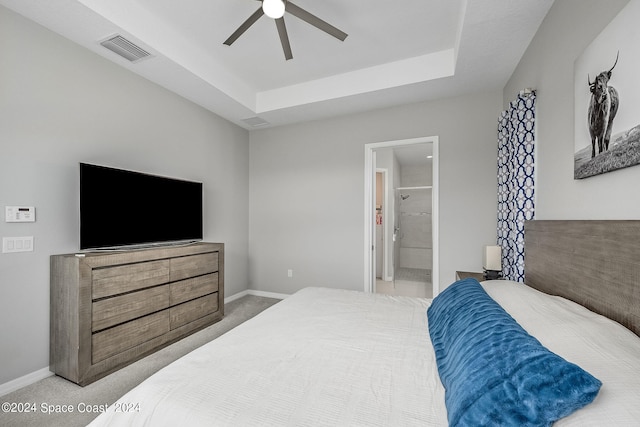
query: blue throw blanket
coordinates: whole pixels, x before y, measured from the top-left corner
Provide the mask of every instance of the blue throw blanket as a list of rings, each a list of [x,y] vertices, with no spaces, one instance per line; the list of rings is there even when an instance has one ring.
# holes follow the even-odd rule
[[[580,368],[548,350],[529,334],[497,303],[489,296],[476,279],[466,279],[454,283],[437,296],[427,311],[430,335],[434,346],[439,374],[446,391],[445,400],[450,426],[549,426],[555,421],[592,402],[601,387],[601,382]]]

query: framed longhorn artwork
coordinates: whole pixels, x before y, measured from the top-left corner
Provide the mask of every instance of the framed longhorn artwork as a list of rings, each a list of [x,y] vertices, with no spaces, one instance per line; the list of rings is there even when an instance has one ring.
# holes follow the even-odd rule
[[[574,179],[581,179],[640,164],[640,79],[640,57],[636,52],[640,44],[640,32],[637,28],[637,23],[640,19],[640,0],[631,0],[575,61],[574,66],[575,119],[574,128],[575,141],[574,162]]]

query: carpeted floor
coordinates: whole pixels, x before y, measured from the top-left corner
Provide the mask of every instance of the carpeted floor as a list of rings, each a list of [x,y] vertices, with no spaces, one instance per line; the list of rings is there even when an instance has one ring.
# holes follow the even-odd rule
[[[122,369],[85,387],[81,387],[60,377],[53,376],[1,397],[0,402],[7,402],[25,410],[21,413],[8,413],[0,410],[0,426],[23,427],[85,426],[99,414],[90,412],[95,406],[97,410],[113,403],[120,397],[148,377],[173,361],[221,335],[273,305],[280,300],[248,295],[225,305],[225,317],[219,322]],[[73,412],[61,412],[70,408]]]

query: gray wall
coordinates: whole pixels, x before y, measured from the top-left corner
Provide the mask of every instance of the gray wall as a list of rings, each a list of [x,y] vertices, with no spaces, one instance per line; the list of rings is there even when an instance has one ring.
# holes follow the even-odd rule
[[[364,144],[438,135],[440,144],[440,268],[441,288],[445,287],[455,279],[455,269],[480,270],[482,245],[495,243],[496,209],[496,146],[497,118],[501,108],[501,91],[496,91],[387,109],[332,119],[251,132],[250,156],[250,288],[257,290],[289,294],[307,286],[318,286],[362,290],[364,285]],[[293,277],[287,278],[287,269],[293,269]]]
[[[558,0],[554,4],[504,90],[504,105],[516,97],[518,91],[525,87],[536,88],[538,92],[537,103],[537,148],[536,219],[640,219],[640,200],[637,196],[640,179],[640,165],[581,180],[573,180],[574,126],[574,61],[621,9],[627,4],[628,0]],[[587,75],[583,83],[587,86]]]
[[[0,210],[0,236],[35,236],[35,252],[0,255],[0,384],[47,367],[49,354],[49,255],[77,251],[79,246],[78,165],[80,161],[108,165],[203,182],[205,191],[204,224],[204,240],[226,243],[226,276],[227,296],[248,289],[248,213],[249,139],[248,132],[19,16],[0,6]],[[36,207],[37,222],[25,224],[4,223],[5,205],[32,205]]]

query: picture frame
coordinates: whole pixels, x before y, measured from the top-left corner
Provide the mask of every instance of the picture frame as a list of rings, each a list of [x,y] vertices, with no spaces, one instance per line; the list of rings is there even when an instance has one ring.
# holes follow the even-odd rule
[[[603,30],[587,47],[574,63],[574,179],[582,179],[640,164],[640,85],[637,78],[640,72],[640,58],[636,53],[640,38],[640,32],[637,28],[637,22],[640,17],[640,0],[632,0]]]

